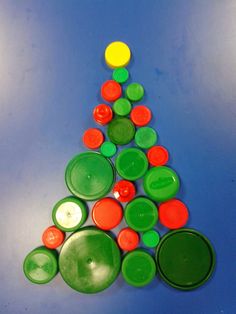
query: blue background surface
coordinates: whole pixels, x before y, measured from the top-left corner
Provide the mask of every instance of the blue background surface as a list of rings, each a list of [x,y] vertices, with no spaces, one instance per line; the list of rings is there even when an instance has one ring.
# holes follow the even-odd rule
[[[191,314],[236,313],[235,298],[235,229],[236,131],[236,4],[234,0],[202,0],[190,1],[186,0],[140,1],[124,0],[114,1],[84,0],[80,1],[0,1],[0,146],[1,150],[0,181],[1,195],[0,240],[0,313],[78,313],[82,314],[105,313],[130,313]],[[217,254],[217,267],[213,277],[206,285],[192,292],[177,291],[156,280],[143,290],[130,287],[120,278],[107,290],[97,295],[82,295],[70,289],[58,275],[51,283],[45,286],[32,285],[23,276],[22,263],[26,254],[40,244],[41,232],[51,223],[51,210],[56,201],[68,194],[64,181],[64,170],[68,160],[77,153],[84,150],[81,141],[81,134],[87,127],[94,126],[91,114],[93,107],[100,102],[99,93],[100,84],[111,76],[111,72],[104,64],[103,53],[107,44],[115,40],[122,40],[128,43],[133,53],[133,58],[129,68],[133,80],[142,83],[146,90],[145,103],[152,109],[154,117],[151,124],[159,132],[159,142],[168,148],[171,158],[169,165],[179,173],[182,185],[179,197],[188,205],[191,217],[188,225],[201,231],[212,241]],[[159,227],[161,233],[166,231]]]

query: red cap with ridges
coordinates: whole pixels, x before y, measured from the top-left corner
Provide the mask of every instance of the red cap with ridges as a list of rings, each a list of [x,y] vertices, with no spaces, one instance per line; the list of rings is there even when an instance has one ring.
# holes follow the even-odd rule
[[[121,202],[128,202],[132,200],[135,197],[136,191],[134,184],[132,182],[125,180],[121,180],[117,182],[116,183],[113,189],[113,193],[116,199],[117,199]]]
[[[113,114],[112,110],[110,106],[105,104],[100,104],[96,106],[93,111],[93,117],[96,123],[97,122],[98,124],[105,125],[107,124],[112,120]]]

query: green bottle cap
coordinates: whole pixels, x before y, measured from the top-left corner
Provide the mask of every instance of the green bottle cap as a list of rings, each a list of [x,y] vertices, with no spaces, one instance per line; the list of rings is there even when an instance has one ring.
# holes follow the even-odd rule
[[[71,196],[69,197],[63,198],[63,199],[56,203],[53,209],[52,214],[52,218],[55,225],[60,229],[66,232],[72,232],[77,230],[83,225],[87,218],[87,209],[85,203],[75,197]]]
[[[146,231],[152,228],[156,225],[158,218],[158,210],[156,205],[150,200],[144,197],[137,197],[137,198],[128,203],[125,208],[125,219],[128,226],[136,231]]]
[[[125,83],[128,79],[129,77],[129,73],[127,69],[125,68],[117,68],[113,71],[112,78],[112,79],[121,84]]]
[[[120,99],[116,100],[113,106],[113,110],[117,115],[122,116],[126,116],[130,113],[131,109],[131,104],[128,99],[124,98],[118,98]]]
[[[140,127],[136,132],[135,137],[135,141],[136,145],[144,149],[148,149],[155,145],[155,144],[157,140],[157,135],[156,131],[152,128],[148,127]]]
[[[133,181],[142,177],[146,172],[148,168],[148,161],[146,156],[140,149],[134,148],[128,148],[122,150],[117,157],[115,162],[115,166],[120,176],[125,179]]]
[[[135,132],[135,128],[132,122],[127,118],[122,117],[118,117],[114,119],[109,123],[107,133],[110,140],[115,144],[120,145],[124,145],[129,143],[133,139]]]
[[[86,227],[71,235],[66,241],[61,250],[59,258],[59,266],[60,272],[65,282],[72,288],[83,293],[97,293],[109,287],[114,282],[120,271],[120,252],[114,240],[106,233],[94,227]]]
[[[180,185],[179,179],[176,173],[171,169],[165,166],[157,166],[159,167],[154,167],[149,170],[148,171],[145,176],[143,184],[144,190],[148,196],[155,200],[159,202],[162,202],[172,198],[178,193]]]
[[[179,229],[179,230],[168,232],[161,240],[157,248],[156,255],[157,268],[161,277],[166,283],[175,288],[183,290],[192,290],[204,284],[210,278],[215,266],[215,254],[212,246],[208,239],[199,232],[192,229]]]
[[[43,246],[38,248],[37,248],[30,252],[26,257],[24,261],[23,268],[25,276],[32,282],[38,284],[45,284],[49,282],[55,277],[58,272],[58,254],[56,250],[52,250]]]
[[[144,232],[142,235],[142,241],[144,245],[150,248],[153,248],[157,246],[160,240],[160,236],[158,232],[155,230],[151,230]]]
[[[111,162],[99,153],[93,152],[85,152],[76,156],[68,163],[65,174],[65,179],[67,186],[71,193],[78,197],[82,199],[89,200],[95,200],[100,198],[106,195],[111,189],[114,182],[114,170]]]
[[[151,255],[146,252],[145,251],[140,249],[137,249],[133,251],[126,254],[123,260],[122,265],[122,274],[126,282],[130,285],[136,287],[142,287],[148,285],[154,278],[156,274],[156,267],[155,262]]]
[[[114,156],[116,154],[117,150],[116,145],[114,143],[107,141],[103,143],[100,148],[101,154],[106,157],[110,158]]]
[[[125,93],[127,98],[132,102],[136,102],[142,99],[144,95],[144,89],[142,85],[138,83],[131,83],[126,89]]]

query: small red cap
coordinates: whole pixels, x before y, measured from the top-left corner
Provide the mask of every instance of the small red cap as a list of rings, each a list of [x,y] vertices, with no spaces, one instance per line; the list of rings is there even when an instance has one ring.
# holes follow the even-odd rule
[[[119,180],[115,185],[113,189],[113,193],[116,199],[120,201],[121,202],[127,202],[131,201],[134,197],[136,193],[136,190],[134,185],[132,182],[125,180]]]
[[[50,226],[44,231],[42,237],[42,241],[45,246],[50,249],[55,249],[61,245],[64,241],[65,237],[65,233],[59,229],[55,226]]]
[[[168,162],[169,156],[168,152],[166,148],[162,146],[153,146],[153,147],[149,149],[147,153],[147,157],[149,162],[152,166],[162,166],[166,164]]]
[[[96,123],[97,122],[99,124],[104,125],[108,124],[112,119],[113,115],[112,109],[108,105],[104,104],[100,104],[96,106],[93,111],[93,117]]]
[[[122,89],[120,85],[116,81],[112,80],[107,80],[109,81],[104,82],[101,88],[101,95],[104,100],[109,102],[113,102],[119,98],[120,98],[122,93]]]
[[[139,241],[139,234],[130,228],[123,228],[119,233],[117,238],[118,244],[121,249],[125,251],[129,251],[133,250],[138,247]]]
[[[187,223],[189,215],[188,210],[185,204],[177,199],[173,199],[166,202],[160,204],[159,209],[159,215],[160,223],[164,225],[166,227],[170,229],[177,229],[182,227]]]
[[[92,149],[96,149],[100,147],[104,140],[104,136],[100,129],[93,128],[89,128],[84,132],[82,140],[83,140],[84,145],[88,148]]]
[[[103,198],[96,202],[93,207],[92,212],[92,218],[97,227],[104,230],[109,230],[115,228],[121,221],[123,216],[123,212],[122,207],[115,199],[109,198]]]
[[[137,105],[139,106],[134,107],[131,112],[130,117],[133,123],[137,126],[146,126],[150,121],[152,117],[152,114],[150,110],[147,106],[141,105]]]

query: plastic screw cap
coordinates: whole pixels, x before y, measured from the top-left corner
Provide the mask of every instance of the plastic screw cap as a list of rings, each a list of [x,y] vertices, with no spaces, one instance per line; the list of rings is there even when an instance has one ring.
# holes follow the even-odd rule
[[[146,252],[145,251],[140,249],[137,249],[133,251],[126,254],[123,260],[122,265],[122,273],[123,277],[128,284],[135,287],[142,287],[148,285],[154,278],[156,274],[156,265],[154,260],[151,255]]]
[[[46,247],[50,249],[55,249],[61,245],[64,241],[65,237],[65,233],[55,226],[50,226],[44,231],[42,237],[42,241],[45,246]]]
[[[131,251],[137,248],[137,247],[139,243],[139,234],[130,228],[123,228],[119,233],[117,237],[117,241],[120,248],[125,251]]]
[[[154,167],[150,169],[149,169],[144,178],[143,185],[145,193],[151,198],[156,201],[161,202],[171,199],[171,198],[175,197],[179,190],[180,184],[179,179],[175,171],[165,166],[162,166],[158,167]]]
[[[113,190],[113,193],[116,199],[121,202],[128,202],[132,200],[135,197],[136,191],[134,184],[132,182],[125,180],[121,180],[115,183]]]
[[[93,111],[93,117],[96,123],[97,122],[98,124],[105,125],[107,124],[112,120],[113,114],[112,110],[110,106],[105,104],[100,104],[96,106]]]
[[[106,195],[112,188],[114,181],[114,169],[111,162],[106,158],[99,153],[91,152],[85,152],[76,156],[68,163],[65,174],[65,178],[67,186],[71,193],[80,198],[87,200],[95,200],[100,198]]]
[[[113,105],[113,110],[117,115],[122,116],[126,116],[130,113],[131,109],[131,104],[128,99],[124,98],[119,98],[118,101],[117,99]]]
[[[96,226],[104,230],[110,230],[116,227],[121,221],[123,217],[123,213],[122,206],[115,199],[109,198],[103,198],[96,202],[93,207],[92,212],[92,218]]]
[[[121,145],[125,145],[131,142],[134,137],[135,132],[135,128],[133,124],[128,118],[122,117],[117,117],[110,122],[108,126],[107,133],[109,138],[114,144]]]
[[[26,257],[24,261],[23,268],[25,276],[32,282],[38,284],[45,284],[49,282],[55,277],[58,272],[58,254],[56,250],[52,250],[43,246],[38,248],[37,248],[30,252]]]
[[[69,286],[77,291],[90,294],[99,292],[109,287],[115,280],[119,274],[121,261],[120,258],[120,251],[115,241],[107,234],[103,231],[93,227],[88,227],[82,229],[75,233],[74,233],[67,239],[62,247],[59,258],[59,268],[63,279]]]
[[[139,101],[143,98],[144,94],[144,89],[142,85],[138,83],[132,83],[127,87],[125,92],[127,97],[131,102],[135,102]]]
[[[132,121],[135,125],[140,127],[145,126],[151,121],[152,115],[151,110],[147,107],[143,105],[139,105],[135,107],[134,107],[131,112],[130,117]]]
[[[113,69],[116,68],[124,67],[128,65],[130,61],[131,55],[130,49],[126,43],[119,41],[118,41],[110,43],[106,48],[105,53],[105,59],[106,63],[109,67]]]
[[[160,240],[160,236],[158,232],[157,231],[153,229],[154,230],[149,230],[143,233],[142,236],[142,241],[146,247],[153,248],[157,246]]]
[[[52,218],[54,223],[59,229],[64,231],[67,232],[72,232],[78,230],[85,222],[87,218],[87,209],[85,203],[79,199],[75,197],[71,196],[64,198],[57,202],[54,207],[52,213]]]
[[[126,148],[128,149],[123,149],[116,158],[115,165],[119,175],[123,178],[132,181],[134,181],[144,176],[147,171],[148,167],[148,161],[146,156],[140,149],[134,148]]]
[[[122,93],[122,89],[120,85],[116,81],[112,80],[107,80],[109,81],[104,82],[101,88],[101,96],[105,101],[109,102],[113,102],[119,98],[120,98]]]
[[[104,142],[101,146],[100,150],[103,156],[108,157],[108,158],[112,157],[116,154],[117,150],[116,145],[114,143],[107,141],[105,142]]]
[[[100,147],[104,140],[104,136],[101,130],[94,128],[89,128],[84,132],[83,137],[82,139],[85,146],[90,149],[96,149]]]
[[[192,229],[179,229],[168,233],[162,238],[157,248],[156,255],[157,268],[161,277],[166,283],[175,288],[182,290],[192,290],[204,284],[210,277],[213,272],[215,265],[215,254],[212,246],[208,239],[199,232]]]
[[[188,210],[185,204],[179,200],[175,199],[173,199],[166,202],[160,204],[159,209],[159,216],[161,224],[170,229],[177,229],[182,227],[185,226],[188,220],[189,214],[188,215]]]
[[[129,78],[129,73],[127,69],[125,68],[118,68],[114,70],[112,76],[113,80],[114,80],[119,83],[122,84],[126,82]]]
[[[128,226],[136,231],[142,231],[140,232],[146,231],[151,229],[156,225],[158,218],[158,210],[156,205],[150,200],[144,197],[137,197],[137,198],[128,203],[125,208],[125,219]]]
[[[157,135],[156,131],[152,128],[148,127],[141,127],[136,131],[135,138],[135,142],[140,148],[147,149],[151,147],[156,143],[157,139]]]
[[[168,152],[166,148],[162,146],[154,146],[148,150],[147,155],[149,163],[153,166],[162,166],[166,164],[168,162],[169,156]]]

